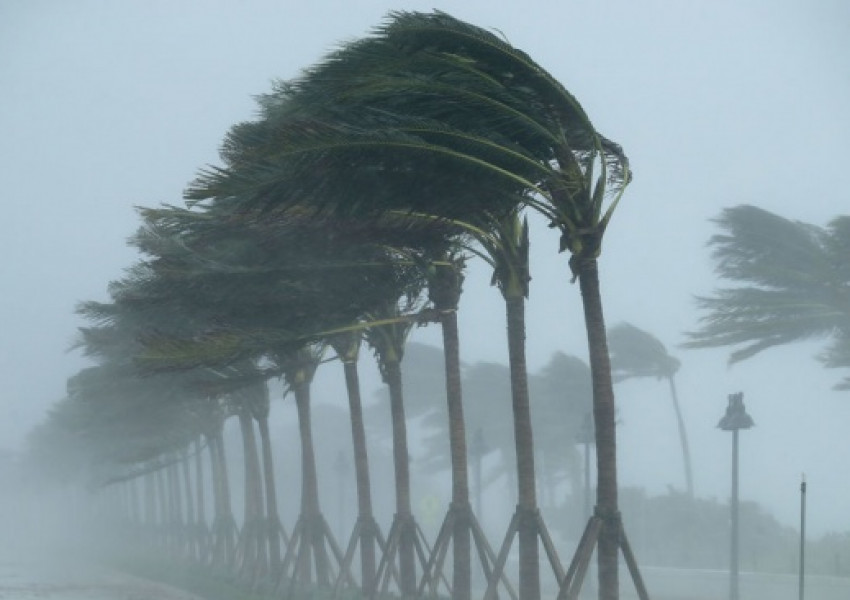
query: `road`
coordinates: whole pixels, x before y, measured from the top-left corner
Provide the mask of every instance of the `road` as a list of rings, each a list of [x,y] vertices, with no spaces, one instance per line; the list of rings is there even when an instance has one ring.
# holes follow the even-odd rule
[[[197,596],[163,585],[144,580],[90,564],[79,559],[52,557],[49,561],[21,557],[11,558],[5,553],[0,559],[0,600],[156,600],[201,600]]]

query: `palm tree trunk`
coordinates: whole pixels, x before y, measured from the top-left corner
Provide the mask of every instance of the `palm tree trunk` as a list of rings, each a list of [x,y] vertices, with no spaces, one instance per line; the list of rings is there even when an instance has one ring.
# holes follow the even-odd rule
[[[453,540],[453,575],[452,596],[454,600],[468,600],[471,596],[471,560],[469,510],[469,490],[465,425],[462,397],[458,327],[456,310],[442,312],[441,320],[444,350],[451,464],[452,480],[452,501],[454,508],[460,511],[454,521]]]
[[[195,527],[194,501],[192,491],[188,448],[182,449],[182,466],[185,491],[185,506],[186,520],[184,528],[187,538],[187,547],[189,555],[194,560],[197,555],[197,539]]]
[[[238,414],[243,443],[245,488],[244,498],[245,502],[242,534],[243,540],[244,566],[250,573],[263,572],[265,557],[263,538],[263,530],[260,524],[263,512],[263,508],[259,461],[257,454],[256,440],[253,429],[253,422],[250,412],[247,408],[242,408]]]
[[[160,544],[164,547],[168,547],[168,531],[169,525],[168,520],[170,516],[167,503],[165,483],[164,472],[164,468],[160,467],[156,472],[156,485],[159,510],[158,509],[159,519],[159,524]]]
[[[597,499],[596,514],[603,520],[598,543],[598,554],[599,600],[617,600],[619,596],[618,563],[619,538],[621,528],[618,504],[618,489],[617,476],[615,406],[609,354],[600,291],[597,259],[579,260],[578,275],[582,298],[588,342],[593,392],[597,466]]]
[[[171,463],[169,470],[169,484],[171,488],[172,504],[172,529],[175,540],[175,551],[178,555],[183,552],[186,539],[186,530],[184,526],[183,511],[182,487],[180,475],[180,466],[178,456],[175,454],[170,457]]]
[[[233,516],[231,500],[231,493],[223,434],[223,422],[220,421],[214,434],[214,443],[213,447],[216,457],[216,465],[219,477],[219,486],[221,505],[221,518],[217,534],[221,536],[223,547],[223,559],[226,564],[230,564],[233,558],[234,545],[235,523]]]
[[[205,509],[205,487],[204,482],[203,459],[201,451],[201,437],[199,434],[194,441],[195,465],[196,480],[195,478],[196,490],[196,526],[199,548],[199,559],[204,560],[207,552],[207,527]]]
[[[519,596],[521,600],[538,600],[540,596],[539,558],[536,517],[537,509],[533,435],[532,430],[525,349],[525,297],[521,294],[506,295],[506,307],[508,342],[517,466],[519,529]]]
[[[392,422],[393,450],[396,496],[396,517],[402,527],[399,550],[400,585],[402,596],[415,595],[416,585],[414,542],[415,532],[412,519],[409,462],[401,370],[399,360],[389,360],[384,363],[385,379],[389,389]]]
[[[269,555],[272,574],[276,576],[281,566],[281,547],[280,542],[281,526],[277,502],[273,457],[268,424],[268,412],[257,417],[258,428],[260,435],[262,450],[264,479],[265,483],[267,530],[269,549]]]
[[[329,582],[328,563],[326,549],[324,543],[324,532],[320,526],[321,516],[319,501],[316,465],[312,431],[309,382],[298,382],[293,386],[297,408],[301,446],[302,472],[301,517],[307,525],[307,544],[312,550],[316,565],[316,580],[321,585],[327,586]],[[311,569],[308,552],[298,566],[300,581],[305,582],[311,580]]]
[[[138,479],[132,479],[130,482],[130,500],[131,520],[137,531],[140,529],[141,519],[139,501]]]
[[[154,539],[156,530],[156,488],[155,473],[149,472],[144,476],[145,504],[145,522],[147,533],[150,539]]]
[[[224,505],[221,478],[216,438],[212,433],[206,436],[209,456],[213,506],[211,550],[211,560],[215,565],[225,562],[225,549],[224,537],[222,533],[222,525],[224,521]]]
[[[370,524],[374,521],[372,505],[369,467],[358,372],[356,360],[345,359],[343,365],[349,402],[353,447],[356,484],[358,499],[358,512],[361,522]],[[371,597],[375,589],[376,561],[374,532],[371,527],[360,527],[361,585],[364,597]]]
[[[677,421],[678,429],[682,451],[687,490],[688,495],[690,499],[694,499],[694,491],[692,467],[688,438],[675,384],[674,377],[670,376],[668,380],[672,401]]]

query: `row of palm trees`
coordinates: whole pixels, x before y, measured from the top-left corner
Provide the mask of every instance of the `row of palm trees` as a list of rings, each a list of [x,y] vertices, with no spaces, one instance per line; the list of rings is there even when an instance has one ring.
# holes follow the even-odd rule
[[[219,496],[214,528],[222,542],[216,556],[232,554],[233,519],[223,490],[228,485],[220,431],[225,417],[238,415],[245,442],[246,470],[252,481],[244,523],[266,523],[240,545],[262,564],[263,541],[282,537],[276,514],[264,381],[281,377],[298,408],[301,449],[301,512],[285,551],[268,545],[271,567],[280,581],[333,583],[332,557],[340,580],[356,547],[360,552],[362,589],[370,596],[394,578],[403,596],[436,589],[446,548],[452,546],[452,597],[470,598],[473,543],[489,582],[486,597],[494,597],[515,535],[519,545],[519,598],[541,598],[539,547],[546,551],[564,597],[576,593],[596,545],[600,599],[619,597],[618,552],[622,549],[641,593],[645,595],[620,522],[617,494],[615,411],[611,362],[599,288],[598,261],[605,229],[632,175],[621,148],[597,132],[575,98],[531,58],[496,35],[442,13],[393,13],[368,37],[349,43],[295,80],[278,84],[260,99],[258,119],[232,127],[222,147],[223,166],[206,168],[186,191],[187,206],[139,209],[143,224],[131,241],[145,257],[110,287],[109,303],[84,302],[79,311],[91,324],[81,330],[80,347],[98,363],[68,383],[70,404],[54,411],[56,421],[85,436],[92,457],[127,476],[141,465],[154,465],[204,438]],[[569,251],[571,271],[581,290],[589,352],[597,464],[596,509],[570,568],[563,572],[537,506],[534,444],[525,358],[525,300],[530,292],[529,235],[524,210],[540,212],[561,234],[559,251]],[[505,298],[518,507],[497,556],[487,546],[470,505],[457,317],[465,260],[480,256],[493,268],[493,283]],[[452,502],[430,558],[411,509],[405,406],[401,370],[407,338],[413,326],[439,324],[443,335]],[[310,382],[331,349],[342,362],[349,396],[359,518],[347,553],[338,552],[320,510],[310,408]],[[396,512],[385,540],[374,520],[357,370],[359,349],[364,341],[374,352],[389,395],[392,420]],[[707,345],[735,341],[706,329],[693,343]],[[658,374],[671,380],[678,366],[672,359]],[[256,420],[263,450],[260,460],[252,438]],[[683,451],[689,464],[684,426],[680,418]],[[828,360],[841,362],[840,346]]]
[[[392,13],[372,35],[344,46],[294,81],[279,84],[261,99],[259,119],[232,127],[222,147],[223,166],[205,169],[187,190],[188,208],[141,209],[143,226],[131,242],[147,257],[110,286],[111,303],[85,303],[79,311],[93,322],[82,333],[84,351],[100,360],[95,379],[114,381],[110,373],[119,370],[122,384],[152,372],[137,387],[155,389],[153,381],[190,400],[194,410],[222,411],[223,398],[238,398],[247,384],[282,375],[298,406],[302,445],[302,513],[292,535],[305,550],[298,560],[297,577],[309,578],[309,553],[313,556],[319,582],[324,583],[326,525],[320,517],[311,437],[309,384],[326,348],[333,347],[350,372],[362,336],[376,354],[391,400],[397,512],[388,536],[386,556],[398,556],[399,588],[405,596],[416,593],[417,526],[411,512],[403,394],[400,371],[406,337],[414,325],[435,321],[443,330],[453,498],[449,514],[454,598],[470,597],[470,540],[478,529],[470,507],[456,317],[467,255],[482,256],[494,269],[493,280],[506,302],[519,505],[500,557],[485,560],[497,581],[514,531],[519,539],[521,598],[540,598],[539,544],[552,554],[538,510],[525,352],[524,303],[529,292],[528,229],[522,210],[540,211],[561,234],[560,251],[570,251],[570,267],[581,288],[590,350],[598,472],[597,516],[600,598],[616,598],[618,593],[617,556],[622,531],[618,513],[613,391],[596,266],[604,232],[631,175],[621,148],[597,132],[576,99],[542,67],[498,36],[443,13]],[[123,461],[142,460],[194,437],[190,427],[183,439],[147,441],[147,436],[128,437],[139,447],[116,455]],[[358,468],[358,487],[366,495],[368,476]],[[365,521],[372,519],[365,496],[359,508]],[[361,549],[369,545],[370,526],[362,527]],[[208,439],[216,439],[222,419],[216,418]],[[155,406],[169,407],[179,403],[162,396]],[[362,450],[355,447],[356,465],[366,466]],[[248,414],[238,399],[231,411]],[[376,577],[391,566],[378,564]]]

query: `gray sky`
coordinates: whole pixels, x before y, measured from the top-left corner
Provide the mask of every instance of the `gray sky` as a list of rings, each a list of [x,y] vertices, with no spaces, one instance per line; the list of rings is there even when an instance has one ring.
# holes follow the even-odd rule
[[[728,492],[730,436],[715,429],[729,393],[741,390],[758,427],[742,435],[742,497],[760,501],[786,523],[794,523],[800,472],[808,473],[813,531],[849,530],[850,489],[843,466],[850,453],[850,397],[830,391],[840,373],[822,370],[813,359],[817,344],[777,350],[727,370],[724,351],[681,351],[682,332],[696,325],[693,297],[715,287],[705,242],[714,230],[708,220],[728,206],[749,202],[791,218],[822,224],[849,207],[842,177],[850,158],[850,4],[841,0],[569,1],[346,1],[0,0],[0,188],[2,195],[0,293],[0,447],[16,447],[50,404],[62,398],[66,378],[86,363],[67,351],[80,322],[72,312],[78,300],[106,299],[106,285],[136,258],[124,242],[138,224],[132,206],[180,202],[183,188],[202,165],[217,162],[217,146],[230,125],[254,116],[253,95],[268,91],[271,79],[292,77],[340,42],[366,33],[389,9],[441,9],[481,26],[497,28],[561,80],[577,96],[599,129],[625,147],[636,175],[609,229],[601,266],[608,323],[626,320],[659,336],[683,362],[679,386],[692,441],[698,495],[726,499]],[[662,386],[648,380],[620,385],[620,474],[623,484],[646,484],[655,492],[683,484],[673,414]],[[528,333],[530,367],[539,369],[556,349],[586,357],[578,289],[568,283],[567,265],[551,232],[535,227]],[[475,264],[469,275],[460,314],[463,360],[506,360],[503,308],[485,268]],[[416,340],[438,343],[435,331],[419,330]]]

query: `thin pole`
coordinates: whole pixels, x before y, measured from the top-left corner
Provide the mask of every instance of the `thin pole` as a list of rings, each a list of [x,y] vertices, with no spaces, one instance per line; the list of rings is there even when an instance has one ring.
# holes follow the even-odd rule
[[[584,447],[584,514],[585,520],[589,519],[591,515],[591,494],[590,471],[590,443],[585,440]]]
[[[805,475],[803,474],[800,487],[801,501],[801,518],[800,541],[800,553],[799,576],[799,600],[804,600],[805,559],[805,533],[806,511],[806,499],[807,485],[805,479]]]
[[[730,600],[739,600],[739,591],[738,536],[739,536],[738,513],[738,429],[733,429],[732,486],[731,511],[731,530],[732,528],[730,559]]]

